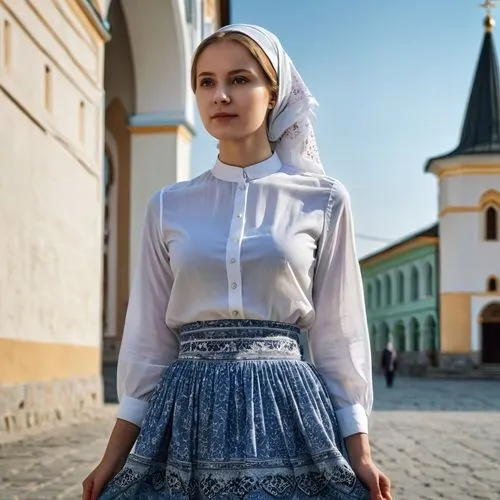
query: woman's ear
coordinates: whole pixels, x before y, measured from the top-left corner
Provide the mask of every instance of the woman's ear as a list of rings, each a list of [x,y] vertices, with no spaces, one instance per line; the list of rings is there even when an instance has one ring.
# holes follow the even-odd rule
[[[274,109],[274,108],[276,104],[276,94],[273,92],[271,96],[271,98],[269,102],[268,109]]]

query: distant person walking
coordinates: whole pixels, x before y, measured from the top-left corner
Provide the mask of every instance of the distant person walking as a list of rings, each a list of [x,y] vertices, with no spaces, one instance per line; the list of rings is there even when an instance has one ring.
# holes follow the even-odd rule
[[[392,387],[393,385],[395,374],[397,367],[397,354],[392,342],[388,342],[382,354],[382,358],[381,362],[382,368],[385,378],[387,387]]]

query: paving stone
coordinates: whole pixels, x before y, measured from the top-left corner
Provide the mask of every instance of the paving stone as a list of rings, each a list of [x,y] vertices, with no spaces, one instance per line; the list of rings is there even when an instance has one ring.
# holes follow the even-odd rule
[[[370,431],[374,457],[377,463],[392,479],[394,500],[455,500],[460,499],[495,500],[500,498],[500,381],[458,381],[399,378],[392,389],[385,388],[381,379],[375,378],[375,402]],[[29,432],[17,441],[0,444],[0,499],[5,500],[81,500],[81,482],[97,463],[101,457],[114,421],[115,406],[106,406],[98,416],[83,423],[58,427],[41,433]]]

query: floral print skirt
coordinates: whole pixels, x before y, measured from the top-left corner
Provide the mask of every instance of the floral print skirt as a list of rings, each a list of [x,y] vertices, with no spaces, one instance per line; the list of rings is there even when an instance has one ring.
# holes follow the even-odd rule
[[[349,464],[331,401],[324,384],[313,366],[301,359],[299,344],[300,328],[290,324],[256,320],[214,320],[183,325],[180,335],[180,349],[178,359],[167,367],[152,395],[135,448],[122,469],[108,484],[99,498],[103,500],[132,498],[137,499],[205,500],[228,499],[262,500],[281,499],[369,499],[369,492],[358,480]]]

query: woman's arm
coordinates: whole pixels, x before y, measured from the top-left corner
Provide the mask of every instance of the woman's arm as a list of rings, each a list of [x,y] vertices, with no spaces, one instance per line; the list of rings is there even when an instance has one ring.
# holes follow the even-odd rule
[[[127,310],[117,369],[117,386],[119,401],[118,418],[132,423],[140,427],[151,393],[163,374],[166,366],[177,358],[179,346],[177,336],[167,327],[165,318],[173,283],[173,277],[163,233],[163,191],[154,196],[148,204],[143,225],[142,240]]]
[[[373,400],[371,351],[367,324],[362,279],[355,249],[354,232],[349,196],[342,183],[335,180],[326,215],[325,226],[318,250],[318,258],[313,287],[313,296],[316,314],[314,323],[310,331],[310,342],[313,361],[328,387],[352,467],[358,478],[369,488],[371,500],[392,500],[390,481],[373,463],[368,435],[368,418],[372,410]]]
[[[346,445],[351,463],[356,464],[365,464],[370,463],[372,459],[370,445],[367,433],[359,433],[348,436],[344,441]]]
[[[173,275],[170,267],[169,258],[163,235],[163,201],[164,191],[156,194],[148,203],[143,224],[141,245],[130,295],[117,367],[117,388],[119,400],[118,418],[110,438],[103,460],[109,460],[115,465],[122,462],[130,451],[137,437],[148,403],[149,396],[161,377],[166,365],[176,359],[178,352],[178,339],[165,323],[165,317],[173,283]]]
[[[108,443],[101,462],[108,464],[115,475],[122,467],[134,444],[139,433],[140,428],[134,424],[121,419],[117,419],[108,441]]]
[[[178,352],[178,340],[174,333],[166,326],[165,319],[167,307],[173,283],[173,275],[170,267],[167,249],[164,242],[162,222],[163,210],[162,200],[163,191],[153,197],[148,204],[143,227],[141,246],[129,301],[117,368],[117,385],[119,401],[117,420],[111,434],[104,454],[100,463],[83,482],[83,500],[96,500],[107,482],[121,469],[137,438],[143,418],[147,408],[149,396],[160,379],[167,364],[176,359]]]
[[[336,412],[343,438],[361,433],[368,434],[368,417],[371,412],[373,400],[371,350],[367,325],[362,279],[355,249],[354,230],[349,196],[347,191],[340,182],[334,181],[326,215],[325,226],[319,245],[313,288],[313,296],[316,313],[314,323],[308,333],[313,361],[329,389]],[[358,443],[359,437],[349,441]],[[352,450],[354,455],[358,456],[357,450]]]

